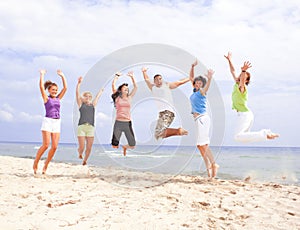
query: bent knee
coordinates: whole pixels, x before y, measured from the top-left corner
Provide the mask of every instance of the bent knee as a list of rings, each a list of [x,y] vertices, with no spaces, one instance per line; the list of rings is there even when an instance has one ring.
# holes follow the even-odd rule
[[[51,143],[43,143],[41,147],[44,149],[48,149],[50,144]]]
[[[57,145],[52,145],[51,148],[52,150],[56,151],[58,147]]]

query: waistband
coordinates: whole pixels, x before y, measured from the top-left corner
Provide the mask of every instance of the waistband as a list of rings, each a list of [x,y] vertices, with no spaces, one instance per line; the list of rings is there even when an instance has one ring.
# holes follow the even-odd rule
[[[84,123],[80,125],[93,126],[92,124],[88,123]]]
[[[195,113],[193,113],[193,116],[195,121],[200,118],[209,114],[206,113],[204,114]]]

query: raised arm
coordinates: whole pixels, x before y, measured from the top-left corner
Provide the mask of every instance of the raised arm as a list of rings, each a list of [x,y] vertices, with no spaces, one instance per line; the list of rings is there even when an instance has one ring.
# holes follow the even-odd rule
[[[245,61],[247,62],[244,62],[244,64],[241,68],[241,72],[239,84],[239,88],[242,93],[245,91],[246,85],[247,76],[246,71],[250,68],[252,67],[250,62],[249,61]]]
[[[190,72],[190,76],[189,74],[191,84],[193,85],[194,77],[194,68],[198,63],[197,59],[191,66]]]
[[[113,80],[112,83],[112,93],[115,93],[117,91],[116,82],[118,79],[120,75],[121,77],[122,73],[118,72],[117,73],[116,72]]]
[[[97,105],[98,101],[104,90],[104,88],[101,88],[98,92],[94,99],[92,103],[94,107]]]
[[[66,79],[62,71],[61,70],[57,70],[57,74],[61,77],[63,83],[63,87],[61,91],[58,95],[58,98],[61,99],[62,99],[65,94],[67,90],[67,84]]]
[[[133,97],[135,94],[137,90],[137,86],[134,75],[133,71],[129,71],[131,72],[128,72],[127,76],[129,76],[132,80],[133,85],[134,87],[132,91],[130,92],[129,96]]]
[[[214,73],[215,72],[211,69],[209,69],[207,74],[205,75],[207,79],[207,81],[203,89],[201,90],[200,91],[202,95],[206,95],[207,92],[210,86],[211,80]]]
[[[224,56],[228,61],[230,69],[230,71],[232,75],[235,82],[239,81],[238,80],[238,75],[237,77],[236,72],[232,62],[232,53],[230,52],[229,51],[227,57],[225,54]]]
[[[44,103],[46,103],[48,99],[48,97],[46,91],[44,87],[44,76],[46,72],[47,71],[43,69],[41,70],[40,71],[40,79],[39,84],[40,90]]]
[[[80,86],[83,79],[81,76],[78,78],[78,82],[76,88],[76,100],[79,108],[80,106],[81,108],[82,102],[82,100],[80,94]]]
[[[174,89],[178,87],[183,84],[188,83],[186,82],[190,81],[190,77],[188,77],[174,82],[169,83],[169,87],[170,89]]]
[[[152,90],[153,85],[150,80],[148,75],[147,72],[148,69],[144,67],[142,69],[143,76],[146,83],[149,89]]]

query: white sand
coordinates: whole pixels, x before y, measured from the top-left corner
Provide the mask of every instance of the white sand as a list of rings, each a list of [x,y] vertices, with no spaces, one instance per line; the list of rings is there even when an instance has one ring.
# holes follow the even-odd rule
[[[119,229],[300,229],[300,187],[274,184],[263,184],[240,181],[230,181],[220,180],[208,181],[204,178],[196,176],[178,176],[171,178],[168,182],[148,188],[143,187],[158,184],[165,179],[165,176],[146,173],[127,172],[111,169],[98,169],[85,166],[51,162],[46,176],[39,175],[34,178],[32,168],[33,160],[0,156],[1,169],[0,174],[0,229]],[[44,162],[40,162],[40,171]]]

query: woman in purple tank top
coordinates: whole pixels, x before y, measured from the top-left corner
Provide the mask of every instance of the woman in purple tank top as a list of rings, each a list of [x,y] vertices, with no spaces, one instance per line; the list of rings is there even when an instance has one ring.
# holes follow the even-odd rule
[[[51,147],[48,153],[48,156],[45,162],[42,173],[45,174],[49,163],[53,157],[57,148],[60,136],[60,100],[64,95],[67,89],[67,83],[64,75],[61,70],[57,70],[57,74],[62,78],[63,88],[58,95],[58,87],[56,83],[49,81],[44,82],[44,76],[47,70],[40,70],[40,80],[39,85],[44,104],[45,106],[46,114],[43,121],[41,130],[42,132],[42,138],[43,140],[42,145],[37,152],[35,160],[33,166],[34,174],[36,174],[38,167],[39,160],[48,148],[51,140]],[[46,90],[48,90],[49,95],[48,96]]]

